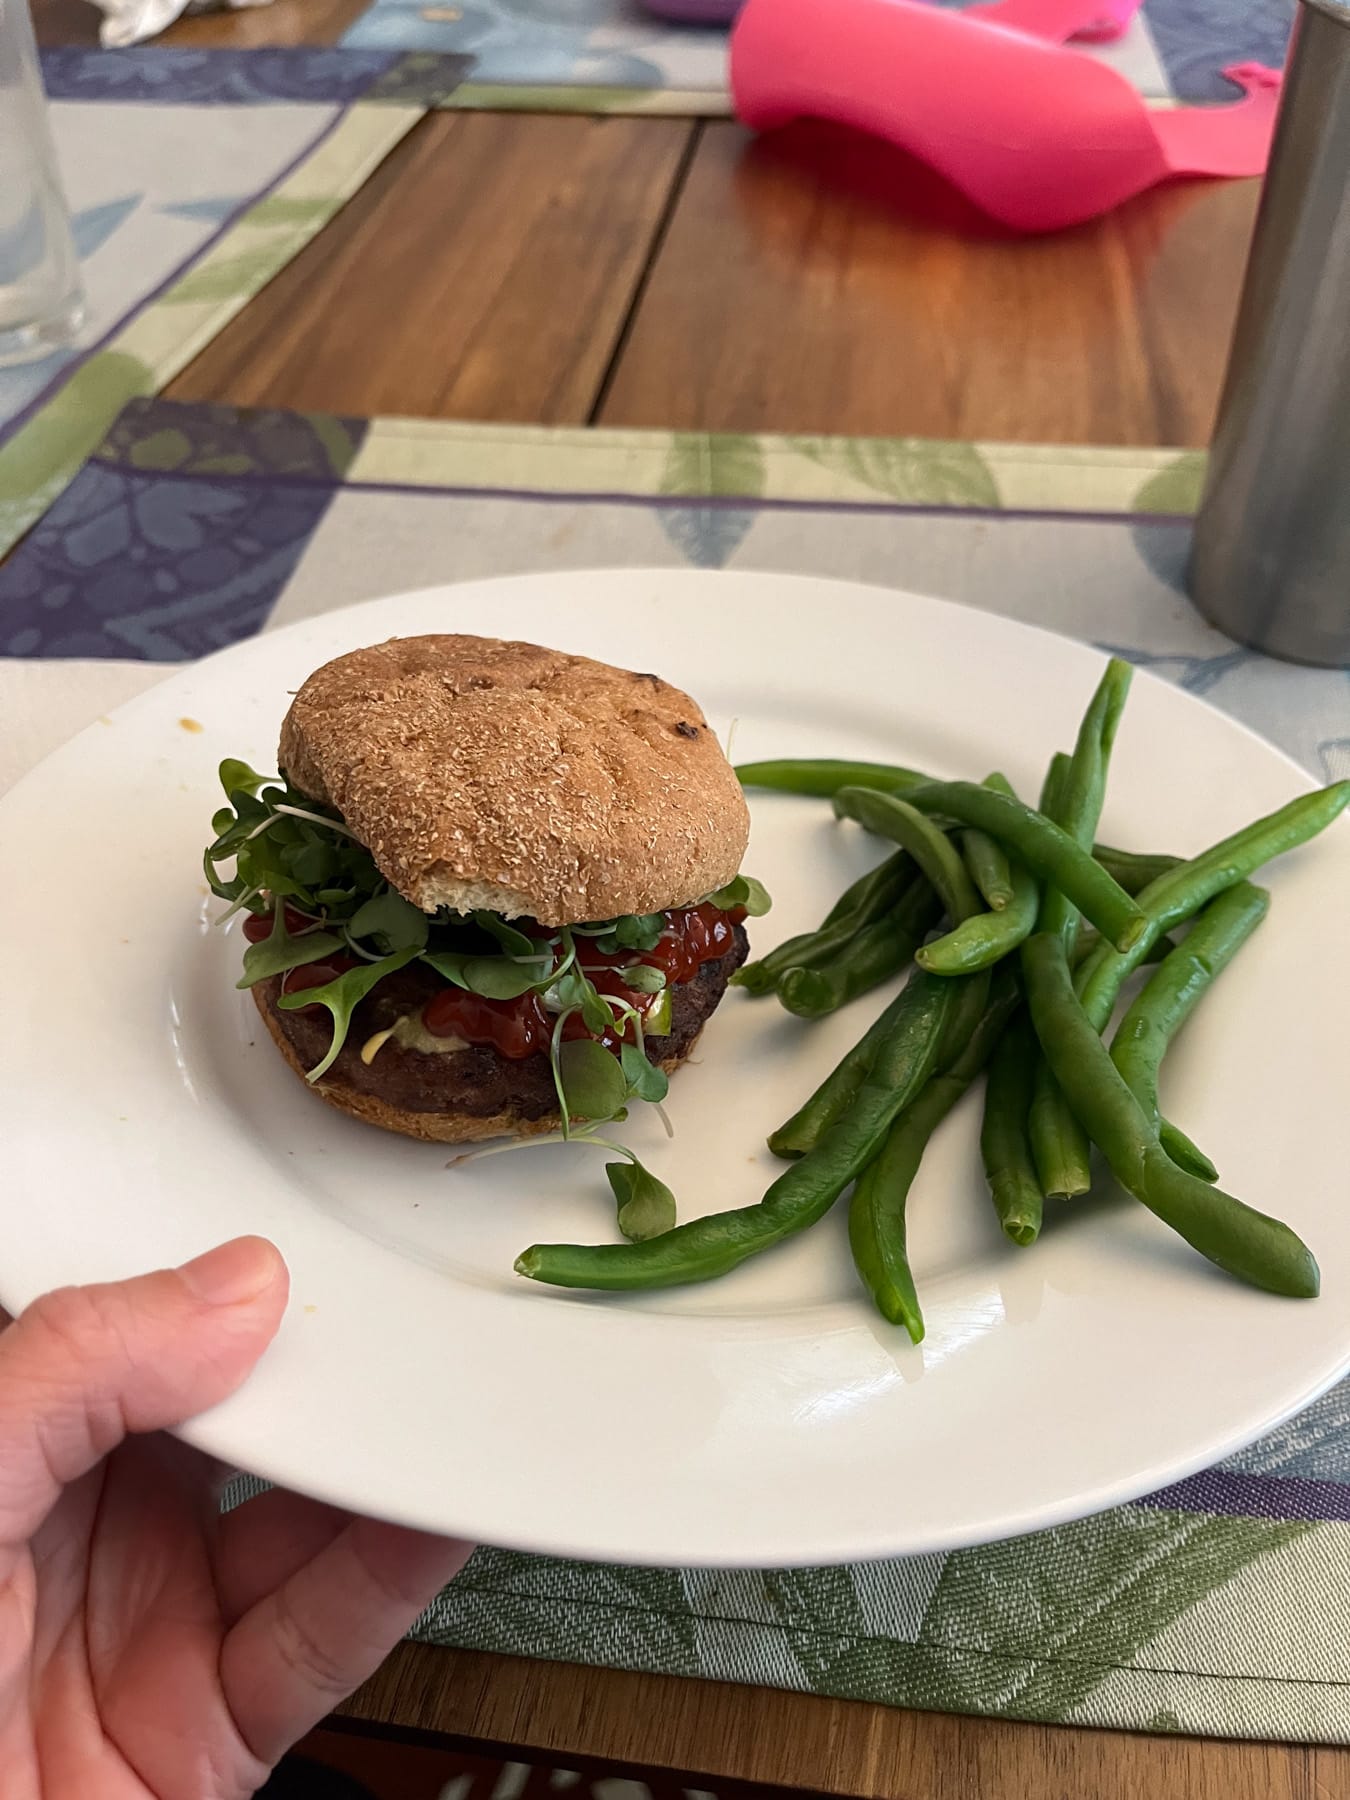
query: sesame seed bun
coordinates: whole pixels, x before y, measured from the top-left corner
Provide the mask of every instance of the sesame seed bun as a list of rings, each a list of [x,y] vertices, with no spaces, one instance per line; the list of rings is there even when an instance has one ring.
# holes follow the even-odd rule
[[[748,839],[748,812],[738,782],[702,712],[687,695],[656,677],[522,643],[460,635],[402,638],[350,653],[322,666],[301,686],[283,723],[278,762],[294,786],[339,811],[394,888],[425,911],[486,909],[560,926],[687,905],[735,877]]]

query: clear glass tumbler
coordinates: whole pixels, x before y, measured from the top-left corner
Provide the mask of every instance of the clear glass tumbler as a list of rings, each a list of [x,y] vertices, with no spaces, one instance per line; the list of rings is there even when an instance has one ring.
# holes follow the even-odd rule
[[[37,358],[71,339],[83,320],[83,303],[78,268],[50,130],[27,0],[0,0],[0,366]]]

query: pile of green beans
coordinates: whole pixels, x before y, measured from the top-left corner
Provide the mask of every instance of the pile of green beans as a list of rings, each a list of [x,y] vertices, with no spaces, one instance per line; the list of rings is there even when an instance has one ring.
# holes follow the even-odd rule
[[[1041,809],[1073,837],[1080,847],[1091,850],[1104,799],[1109,760],[1133,673],[1127,664],[1112,659],[1084,715],[1071,756],[1053,759]],[[1048,1061],[1043,1055],[1037,1058],[1029,1117],[1030,1143],[1044,1196],[1065,1199],[1087,1192],[1091,1184],[1090,1146],[1085,1130],[1064,1104]],[[1069,961],[1074,957],[1081,915],[1060,887],[1047,886],[1036,922],[1036,930],[1059,936]]]
[[[1040,1237],[1048,1199],[1068,1199],[1092,1185],[1094,1149],[1124,1189],[1210,1261],[1249,1284],[1283,1296],[1312,1297],[1319,1289],[1317,1262],[1295,1232],[1220,1190],[1211,1160],[1159,1111],[1160,1064],[1177,1031],[1266,915],[1271,897],[1248,878],[1267,861],[1312,839],[1350,804],[1350,780],[1302,796],[1190,859],[1105,845],[1095,838],[1132,671],[1112,658],[1089,702],[1071,751],[1052,758],[1036,809],[1023,804],[1001,773],[975,784],[881,763],[818,759],[748,763],[737,770],[744,786],[829,799],[836,814],[893,846],[887,856],[845,890],[821,921],[744,967],[734,979],[749,996],[774,996],[804,1029],[915,964],[904,986],[768,1144],[789,1165],[756,1204],[693,1220],[640,1243],[531,1246],[515,1263],[519,1273],[553,1285],[605,1289],[658,1288],[711,1279],[817,1222],[849,1189],[848,1236],[859,1278],[882,1316],[920,1342],[925,1328],[907,1249],[906,1208],[926,1146],[943,1119],[987,1069],[979,1149],[996,1222],[1008,1242],[1026,1248]],[[1145,964],[1155,965],[1107,1045],[1103,1038],[1127,979]]]

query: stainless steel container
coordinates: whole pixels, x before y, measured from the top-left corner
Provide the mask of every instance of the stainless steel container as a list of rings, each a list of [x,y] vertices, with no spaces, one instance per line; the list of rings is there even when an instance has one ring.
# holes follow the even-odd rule
[[[1331,667],[1350,666],[1350,0],[1303,0],[1256,227],[1194,542],[1188,583],[1196,605],[1211,622],[1236,639],[1282,658]]]

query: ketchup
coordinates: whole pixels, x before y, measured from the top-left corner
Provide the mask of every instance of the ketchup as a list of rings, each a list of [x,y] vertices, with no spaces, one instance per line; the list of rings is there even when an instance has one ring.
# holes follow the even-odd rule
[[[743,906],[723,911],[706,902],[693,908],[666,910],[662,935],[652,950],[600,952],[587,938],[577,938],[579,964],[599,993],[622,1000],[645,1015],[661,997],[626,987],[617,972],[638,963],[662,969],[670,987],[691,980],[705,962],[721,958],[735,945],[735,927],[747,916]],[[507,1059],[516,1060],[547,1051],[555,1021],[534,992],[509,1000],[491,999],[448,984],[424,1005],[421,1017],[424,1028],[435,1037],[458,1037],[471,1045],[487,1045]],[[358,958],[337,952],[323,960],[293,969],[282,977],[281,992],[292,993],[325,984],[358,965]],[[623,1042],[635,1042],[636,1032],[631,1017],[598,1035],[589,1031],[579,1011],[568,1015],[561,1034],[566,1041],[590,1036],[616,1054]],[[250,943],[259,943],[272,935],[272,916],[250,914],[243,920],[243,933]],[[322,923],[285,906],[285,928],[294,937],[315,929]],[[313,1017],[324,1011],[318,1004],[293,1009],[299,1014]]]
[[[692,979],[704,962],[719,959],[730,950],[734,942],[734,927],[746,916],[744,907],[725,912],[706,902],[696,907],[666,913],[667,926],[656,946],[650,951],[642,952],[637,960],[664,970],[669,983],[676,984]]]
[[[599,994],[612,996],[624,1001],[641,1013],[649,1011],[660,997],[628,988],[612,966],[593,967],[585,962],[589,978]],[[616,1016],[612,1027],[598,1035],[589,1031],[581,1014],[577,1011],[568,1016],[563,1025],[562,1036],[565,1041],[592,1036],[607,1049],[617,1052],[621,1043],[637,1041],[633,1019],[625,1015],[621,1022]],[[622,966],[630,966],[634,960],[633,953],[622,953]]]
[[[517,1060],[547,1049],[553,1023],[536,993],[529,993],[510,1000],[492,999],[449,985],[436,994],[423,1008],[422,1024],[434,1036],[459,1037],[471,1044],[488,1045],[508,1059]]]
[[[244,937],[251,943],[255,944],[269,938],[273,929],[273,917],[270,912],[266,914],[246,914],[242,927]],[[294,937],[317,928],[321,922],[301,914],[289,906],[284,906],[284,916],[286,931]]]
[[[616,972],[637,962],[662,969],[670,986],[692,979],[704,962],[721,958],[734,946],[736,925],[747,915],[743,907],[724,912],[706,902],[698,907],[666,911],[662,936],[650,951],[598,951],[587,938],[577,938],[578,962],[599,993],[623,1000],[643,1014],[658,1002],[660,996],[629,989]],[[423,1008],[422,1023],[434,1036],[457,1036],[472,1044],[486,1044],[508,1059],[520,1059],[547,1049],[554,1022],[534,992],[512,1000],[489,1000],[455,987],[446,987]],[[598,1035],[589,1031],[579,1011],[568,1015],[561,1032],[564,1040],[592,1037],[616,1054],[622,1042],[636,1039],[631,1018]]]

